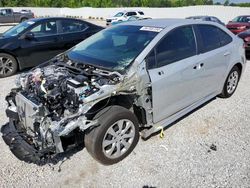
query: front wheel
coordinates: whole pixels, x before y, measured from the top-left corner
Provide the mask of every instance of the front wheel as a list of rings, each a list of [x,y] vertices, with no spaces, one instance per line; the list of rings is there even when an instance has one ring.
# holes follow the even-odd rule
[[[221,94],[219,96],[223,98],[227,98],[231,97],[234,93],[238,85],[238,84],[240,77],[241,72],[240,71],[238,67],[236,66],[234,66],[229,73],[227,78],[224,84],[223,90]]]
[[[133,150],[138,142],[139,138],[139,128],[138,121],[135,115],[127,109],[120,106],[110,106],[100,111],[94,118],[98,120],[99,124],[98,126],[85,135],[85,145],[88,151],[96,160],[105,165],[111,165],[116,163],[120,161],[130,154]]]
[[[0,53],[0,78],[2,78],[10,76],[16,73],[18,69],[18,65],[16,59],[12,56],[8,54],[4,53]]]

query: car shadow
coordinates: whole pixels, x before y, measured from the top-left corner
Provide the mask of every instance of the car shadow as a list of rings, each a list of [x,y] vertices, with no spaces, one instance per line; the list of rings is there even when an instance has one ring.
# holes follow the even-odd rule
[[[218,97],[215,97],[211,99],[200,106],[191,111],[185,115],[181,117],[172,123],[163,128],[164,131],[176,124],[190,115],[192,115],[192,114],[208,104],[216,99]],[[156,132],[151,135],[147,138],[145,139],[143,138],[144,141],[146,141],[155,136],[159,135],[161,131],[162,130],[160,130]]]
[[[84,145],[80,145],[82,146],[73,147],[69,149],[62,153],[59,153],[52,157],[53,158],[48,158],[45,163],[40,166],[47,165],[47,164],[50,165],[55,165],[60,164],[59,167],[58,171],[60,171],[60,167],[63,163],[69,159],[75,154],[80,151],[84,149],[85,147]]]

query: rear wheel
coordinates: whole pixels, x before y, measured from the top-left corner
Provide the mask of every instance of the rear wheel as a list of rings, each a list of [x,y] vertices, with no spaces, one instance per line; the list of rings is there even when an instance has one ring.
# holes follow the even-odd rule
[[[16,73],[18,69],[18,65],[16,59],[12,56],[8,54],[4,53],[0,53],[0,78],[7,77],[12,75]]]
[[[29,19],[27,18],[22,18],[20,21],[20,23],[25,21]]]
[[[85,136],[85,145],[89,153],[97,160],[101,163],[106,165],[110,165],[116,163],[120,161],[130,154],[133,150],[138,142],[139,138],[139,130],[138,121],[135,115],[131,112],[125,108],[118,106],[112,106],[104,109],[99,112],[93,119],[97,119],[100,125],[92,130],[87,134]]]
[[[238,85],[238,84],[240,77],[240,71],[238,67],[236,66],[234,66],[229,73],[229,74],[225,82],[222,93],[221,92],[220,97],[224,98],[228,98],[232,96],[234,93]]]

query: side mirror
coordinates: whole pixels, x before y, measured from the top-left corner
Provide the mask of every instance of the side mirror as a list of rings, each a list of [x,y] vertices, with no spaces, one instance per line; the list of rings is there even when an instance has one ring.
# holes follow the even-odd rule
[[[24,38],[28,40],[30,40],[34,39],[34,34],[31,32],[29,32],[25,34]]]

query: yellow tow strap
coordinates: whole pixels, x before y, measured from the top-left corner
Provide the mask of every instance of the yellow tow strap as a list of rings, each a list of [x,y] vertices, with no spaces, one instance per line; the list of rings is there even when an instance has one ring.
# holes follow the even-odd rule
[[[164,134],[164,128],[161,126],[159,126],[158,129],[160,129],[160,138],[163,139],[165,135]]]

